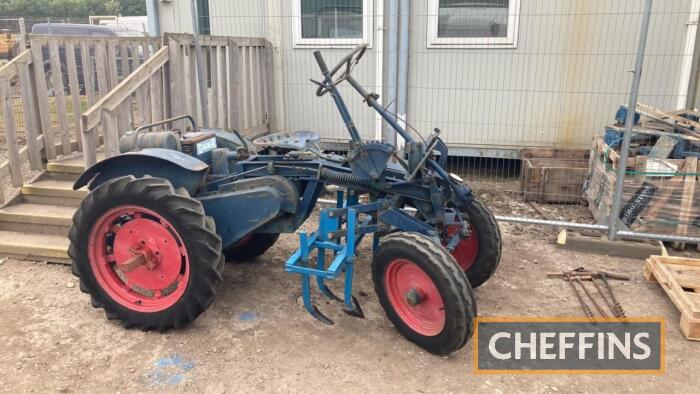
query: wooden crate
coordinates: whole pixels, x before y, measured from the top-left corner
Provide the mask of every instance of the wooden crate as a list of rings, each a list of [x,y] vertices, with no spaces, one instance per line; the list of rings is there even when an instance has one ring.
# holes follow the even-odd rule
[[[700,200],[700,187],[696,187],[698,165],[697,158],[691,157],[684,159],[653,159],[642,155],[628,158],[627,167],[628,174],[625,178],[623,189],[621,218],[629,229],[636,231],[694,236],[700,236],[700,204],[693,203]],[[619,156],[617,152],[609,148],[599,136],[594,139],[587,180],[584,194],[594,218],[600,223],[608,223],[610,214],[615,185],[617,181],[617,172]]]
[[[574,203],[579,204],[583,202],[582,188],[588,173],[588,161],[581,154],[581,158],[528,158],[523,160],[521,176],[521,190],[525,201],[534,201],[540,203]]]
[[[649,256],[645,265],[644,274],[647,281],[659,284],[681,313],[680,329],[687,340],[700,341],[700,260],[687,258],[675,257]]]

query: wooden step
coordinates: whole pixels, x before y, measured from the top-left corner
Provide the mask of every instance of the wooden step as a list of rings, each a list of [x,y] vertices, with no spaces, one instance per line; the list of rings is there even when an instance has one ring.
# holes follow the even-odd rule
[[[11,258],[24,259],[62,263],[71,263],[67,253],[69,242],[67,236],[39,234],[31,234],[9,231],[0,231],[0,255]]]
[[[54,161],[47,163],[47,171],[52,172],[58,172],[67,173],[80,174],[85,171],[84,159],[82,155],[62,160]],[[97,162],[104,160],[104,152],[98,150],[97,155]]]
[[[83,198],[88,195],[88,190],[84,188],[77,190],[72,190],[73,182],[70,181],[58,180],[45,177],[29,184],[22,185],[22,193],[25,195],[37,195],[54,197],[75,198]]]
[[[5,207],[0,209],[0,230],[33,233],[61,235],[67,235],[72,222],[72,217],[76,209],[75,207],[25,203]]]
[[[29,184],[23,185],[21,198],[20,202],[34,204],[73,207],[78,207],[83,199],[88,193],[87,189],[81,189],[77,191],[72,190],[73,181],[52,179],[57,173],[50,174],[52,175],[45,174],[38,180]]]

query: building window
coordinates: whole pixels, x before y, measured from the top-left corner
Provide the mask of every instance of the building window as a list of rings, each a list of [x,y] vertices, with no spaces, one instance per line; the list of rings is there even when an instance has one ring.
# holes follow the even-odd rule
[[[371,44],[372,8],[372,0],[293,0],[294,31],[295,29],[294,42],[295,47],[336,47],[353,46],[363,43]]]
[[[211,34],[210,21],[209,0],[197,0],[196,7],[197,5],[198,23],[198,33],[203,35],[207,35]]]
[[[428,48],[516,48],[518,31],[520,0],[428,0]]]

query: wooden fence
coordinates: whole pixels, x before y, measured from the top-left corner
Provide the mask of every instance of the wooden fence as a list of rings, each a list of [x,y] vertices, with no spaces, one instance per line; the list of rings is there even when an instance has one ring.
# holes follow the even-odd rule
[[[125,132],[142,124],[181,114],[193,114],[199,126],[237,130],[250,137],[268,133],[273,112],[272,55],[270,43],[261,38],[248,38],[205,36],[200,38],[205,68],[202,79],[198,81],[192,36],[185,34],[167,34],[163,37],[91,37],[40,35],[30,35],[30,48],[0,69],[0,112],[7,145],[7,162],[0,165],[0,183],[9,175],[15,188],[23,185],[22,168],[28,166],[33,170],[40,170],[45,162],[81,151],[88,166],[96,163],[98,150],[104,145],[105,158],[118,154],[118,138]],[[26,134],[26,146],[18,145],[16,132],[19,119]],[[206,84],[207,98],[200,100],[198,83]],[[209,123],[203,124],[203,111],[207,112]]]

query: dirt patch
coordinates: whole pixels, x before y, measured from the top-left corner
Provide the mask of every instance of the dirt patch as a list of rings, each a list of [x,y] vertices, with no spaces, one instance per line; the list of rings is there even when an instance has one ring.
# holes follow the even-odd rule
[[[435,357],[403,339],[385,317],[374,294],[369,269],[370,255],[367,240],[361,247],[355,287],[367,319],[349,318],[337,305],[322,301],[319,307],[337,323],[331,328],[313,320],[296,301],[300,293],[298,278],[282,271],[284,261],[296,247],[297,235],[283,235],[277,246],[252,264],[226,265],[225,282],[211,308],[188,328],[161,334],[122,329],[118,324],[106,320],[101,310],[93,309],[87,296],[81,293],[69,267],[6,259],[0,266],[0,344],[0,380],[4,383],[1,390],[78,392],[116,392],[198,391],[209,392],[238,391],[326,391],[330,389],[352,392],[621,392],[679,392],[700,383],[696,372],[700,367],[700,344],[684,340],[677,327],[679,314],[658,285],[647,284],[642,277],[643,261],[589,255],[564,251],[553,245],[554,231],[522,232],[519,226],[503,224],[504,254],[500,270],[487,284],[475,291],[480,315],[492,316],[581,315],[578,304],[564,281],[543,278],[546,272],[583,266],[628,274],[633,281],[615,284],[620,301],[631,316],[661,316],[667,319],[667,373],[663,376],[602,376],[588,375],[526,376],[506,375],[480,376],[472,374],[472,350],[471,345],[448,357]]]

